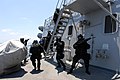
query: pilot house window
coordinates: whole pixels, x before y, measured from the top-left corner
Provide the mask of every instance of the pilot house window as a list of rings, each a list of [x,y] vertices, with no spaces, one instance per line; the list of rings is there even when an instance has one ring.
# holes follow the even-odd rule
[[[116,21],[109,15],[105,17],[105,24],[104,33],[111,33],[116,32]],[[113,14],[113,15],[116,19],[117,15],[117,14]]]

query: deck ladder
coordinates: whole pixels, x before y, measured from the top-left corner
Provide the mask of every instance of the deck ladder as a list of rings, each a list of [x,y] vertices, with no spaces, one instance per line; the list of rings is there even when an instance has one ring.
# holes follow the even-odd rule
[[[64,4],[62,9],[60,9],[60,10],[58,18],[53,31],[52,35],[47,48],[47,55],[51,55],[49,54],[50,48],[50,46],[53,45],[56,38],[57,37],[61,37],[61,39],[63,35],[68,24],[69,24],[69,20],[71,19],[75,28],[77,34],[77,30],[73,19],[72,12],[68,9],[65,8],[65,6]],[[60,22],[63,24],[58,23]]]

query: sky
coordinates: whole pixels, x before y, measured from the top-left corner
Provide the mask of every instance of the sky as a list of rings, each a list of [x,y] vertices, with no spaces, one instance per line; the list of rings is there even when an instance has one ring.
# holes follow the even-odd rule
[[[22,37],[28,38],[35,39],[37,38],[37,34],[40,33],[40,29],[39,31],[38,26],[44,26],[44,23],[45,19],[46,19],[54,14],[55,8],[56,8],[57,0],[0,0],[0,43],[13,39],[18,39]]]

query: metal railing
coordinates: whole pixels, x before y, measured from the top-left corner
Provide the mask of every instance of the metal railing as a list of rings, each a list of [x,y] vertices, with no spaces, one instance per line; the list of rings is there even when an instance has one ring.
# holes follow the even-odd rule
[[[62,9],[64,5],[68,5],[74,2],[75,1],[77,0],[58,0],[57,5],[56,3],[56,8]],[[53,15],[48,18],[46,20],[45,18],[44,27],[49,27],[54,24],[53,21]]]
[[[66,3],[64,4],[68,5],[74,2],[75,1],[77,0],[66,0]]]
[[[61,7],[62,9],[65,4],[66,6],[74,2],[75,1],[77,0],[58,0],[56,7],[57,8],[61,9]]]
[[[46,19],[45,18],[44,27],[52,27],[50,26],[54,24],[52,18],[53,20],[53,16],[50,17]]]

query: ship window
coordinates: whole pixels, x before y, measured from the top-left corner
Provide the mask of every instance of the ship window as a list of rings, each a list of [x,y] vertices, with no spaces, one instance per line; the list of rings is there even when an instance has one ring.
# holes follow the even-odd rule
[[[112,19],[110,15],[109,15],[105,17],[105,24],[104,33],[111,33],[116,32],[116,22],[113,18]],[[117,14],[113,14],[113,15],[116,19],[117,15]]]
[[[72,35],[73,30],[73,26],[72,25],[68,27],[68,35]]]

